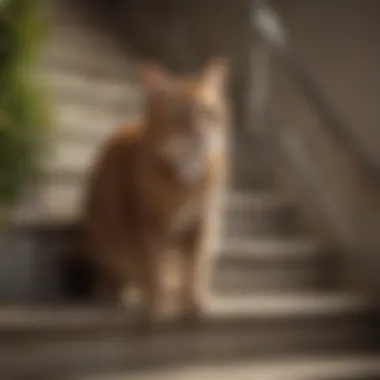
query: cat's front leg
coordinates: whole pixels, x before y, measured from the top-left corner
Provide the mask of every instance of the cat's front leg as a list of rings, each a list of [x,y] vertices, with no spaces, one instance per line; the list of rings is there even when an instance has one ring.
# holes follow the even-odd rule
[[[185,316],[192,318],[200,317],[204,312],[208,302],[211,298],[210,291],[210,282],[212,271],[212,255],[215,248],[215,243],[217,236],[216,225],[210,223],[210,221],[205,217],[192,229],[186,237],[185,243],[182,248],[184,269],[183,294],[182,304],[184,305],[184,312]]]
[[[222,180],[212,182],[214,186],[210,186],[204,197],[202,209],[199,220],[194,227],[187,235],[183,246],[185,271],[184,286],[184,301],[189,314],[200,315],[211,298],[210,280],[212,275],[213,263],[214,255],[220,241],[221,233],[221,221],[225,191]]]
[[[165,291],[165,283],[163,277],[163,271],[165,262],[165,258],[167,246],[164,237],[156,233],[147,233],[141,236],[141,242],[140,246],[141,250],[139,257],[139,266],[136,280],[140,289],[143,299],[142,308],[143,306],[143,317],[148,324],[152,324],[164,320],[166,316]]]
[[[205,253],[202,249],[202,240],[205,238],[204,233],[204,221],[201,220],[187,232],[181,242],[182,244],[179,251],[182,255],[183,277],[182,281],[181,304],[182,304],[184,317],[192,319],[201,315],[203,308],[202,302],[204,298],[204,288],[201,284],[201,270],[208,263],[205,259]]]

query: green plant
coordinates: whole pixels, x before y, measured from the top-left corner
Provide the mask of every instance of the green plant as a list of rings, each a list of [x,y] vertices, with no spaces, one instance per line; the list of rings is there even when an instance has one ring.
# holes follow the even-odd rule
[[[42,150],[43,144],[49,117],[47,111],[46,102],[39,74],[40,60],[46,29],[43,12],[44,8],[44,0],[0,0],[0,218],[2,218],[10,208],[18,200],[26,186],[39,175],[39,154]]]

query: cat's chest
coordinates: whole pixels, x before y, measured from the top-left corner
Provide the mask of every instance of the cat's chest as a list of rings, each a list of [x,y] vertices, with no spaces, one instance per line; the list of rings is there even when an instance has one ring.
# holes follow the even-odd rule
[[[160,175],[155,182],[151,182],[149,186],[145,186],[140,193],[140,205],[145,215],[145,219],[149,220],[160,230],[165,231],[170,235],[176,235],[185,230],[198,219],[202,212],[202,196],[205,186],[204,180],[192,189],[188,189],[182,184],[177,181],[168,180]]]

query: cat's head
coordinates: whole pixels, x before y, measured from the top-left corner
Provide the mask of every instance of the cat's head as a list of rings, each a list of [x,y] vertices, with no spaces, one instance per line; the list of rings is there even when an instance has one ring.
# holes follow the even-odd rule
[[[228,124],[227,108],[225,94],[226,64],[221,60],[215,60],[207,65],[202,71],[196,74],[184,76],[171,75],[162,68],[152,65],[141,65],[141,78],[146,101],[146,120],[147,132],[150,136],[152,141],[152,148],[159,157],[176,169],[181,176],[192,178],[200,174],[206,169],[207,161],[207,156],[212,149],[217,149],[221,142]]]

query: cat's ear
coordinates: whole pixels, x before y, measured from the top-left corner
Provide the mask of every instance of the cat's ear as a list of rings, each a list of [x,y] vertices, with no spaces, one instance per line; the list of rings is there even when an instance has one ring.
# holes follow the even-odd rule
[[[208,63],[202,74],[202,85],[207,89],[212,92],[217,93],[223,92],[226,80],[228,73],[228,66],[226,60],[219,58],[221,59],[215,59]]]
[[[170,77],[168,73],[163,69],[157,65],[149,63],[145,63],[140,65],[139,70],[140,78],[143,89],[148,93],[155,93],[158,91],[165,89],[169,86],[170,82]]]

